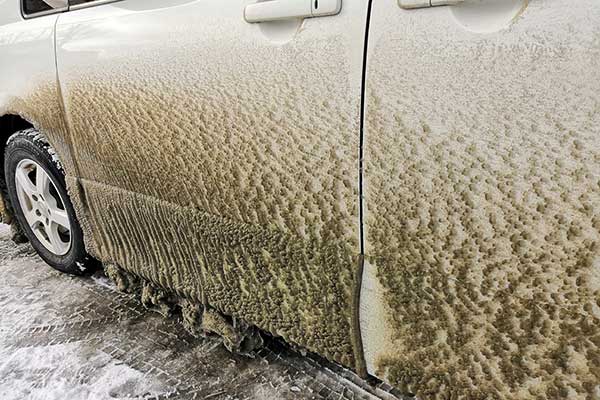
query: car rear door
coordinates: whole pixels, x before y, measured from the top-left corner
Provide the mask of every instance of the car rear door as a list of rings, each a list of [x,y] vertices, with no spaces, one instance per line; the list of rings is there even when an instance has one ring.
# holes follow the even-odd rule
[[[366,258],[361,320],[368,370],[423,398],[593,398],[599,394],[600,285],[598,280],[600,263],[600,8],[595,0],[568,1],[466,0],[457,6],[404,9],[399,5],[429,6],[429,1],[375,0],[372,11],[367,70],[364,191]]]
[[[59,77],[82,186],[95,229],[95,237],[101,257],[157,285],[241,319],[348,366],[355,367],[356,335],[353,301],[359,250],[358,171],[361,79],[367,5],[361,0],[344,0],[340,14],[318,18],[291,18],[273,22],[251,23],[244,20],[307,14],[319,7],[327,14],[336,12],[337,2],[278,1],[252,8],[255,0],[127,0],[80,4],[60,17],[56,33]]]

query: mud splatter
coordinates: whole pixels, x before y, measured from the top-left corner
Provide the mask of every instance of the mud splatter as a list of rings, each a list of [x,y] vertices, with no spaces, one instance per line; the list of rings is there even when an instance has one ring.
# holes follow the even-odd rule
[[[339,311],[339,314],[326,315],[326,310],[336,309],[335,300],[351,294],[340,290],[341,279],[328,281],[320,278],[335,273],[334,268],[341,268],[340,264],[329,262],[340,257],[329,250],[312,243],[303,243],[278,231],[266,232],[259,227],[241,225],[212,215],[178,207],[169,203],[95,183],[82,181],[97,229],[98,243],[106,261],[113,260],[157,287],[167,288],[179,296],[199,302],[206,295],[208,303],[220,312],[251,323],[265,330],[302,346],[314,349],[323,348],[323,343],[348,343],[335,346],[335,352],[329,355],[347,363],[352,351],[348,332],[338,328],[347,326],[350,310]],[[301,255],[312,246],[317,247],[321,256],[306,261],[302,271],[295,256]],[[305,290],[306,296],[291,295],[290,290]],[[309,335],[304,330],[309,323],[311,330]],[[269,257],[279,253],[280,258]],[[310,285],[304,289],[298,285]],[[136,223],[141,220],[147,225]],[[324,309],[323,300],[328,308]]]
[[[107,277],[114,282],[117,290],[137,296],[146,309],[156,312],[167,318],[181,314],[181,320],[185,329],[195,337],[204,337],[208,334],[214,334],[218,336],[228,350],[234,353],[248,354],[260,348],[263,344],[263,340],[258,330],[253,326],[242,321],[228,318],[210,307],[204,307],[198,303],[176,295],[171,292],[155,285],[146,280],[128,272],[122,268],[113,264],[104,264],[104,271]]]
[[[333,38],[308,51],[306,46],[247,48],[237,40],[176,43],[162,50],[178,61],[166,74],[163,64],[156,59],[154,49],[141,50],[132,64],[130,55],[63,71],[63,91],[81,176],[79,191],[89,206],[99,256],[161,288],[198,303],[207,304],[222,314],[253,324],[266,331],[350,367],[354,367],[352,318],[354,277],[359,249],[358,212],[359,75],[351,82],[348,65],[338,63],[341,41]],[[198,68],[196,54],[239,54],[239,58],[223,58]],[[242,63],[238,60],[275,60],[279,63]]]
[[[172,316],[175,306],[178,301],[176,297],[161,289],[153,286],[146,282],[142,285],[141,300],[142,304],[147,308],[155,311],[168,318]]]
[[[104,264],[104,269],[106,276],[114,282],[118,290],[127,293],[136,293],[140,288],[140,279],[128,273],[117,266],[113,264]]]
[[[243,338],[233,329],[232,325],[228,323],[222,315],[210,309],[204,310],[202,317],[202,322],[201,326],[204,331],[214,333],[223,338],[224,344],[230,351],[234,351],[239,348]]]
[[[29,122],[42,133],[46,140],[51,143],[59,158],[61,164],[67,175],[76,176],[75,166],[73,161],[68,132],[63,116],[61,105],[60,96],[55,82],[45,81],[41,81],[36,87],[36,89],[26,94],[21,98],[12,97],[7,104],[0,105],[0,115],[10,114],[18,115]]]
[[[440,18],[422,18],[423,14],[402,12],[391,2],[375,4],[375,29],[368,79],[368,108],[365,186],[367,258],[386,291],[385,297],[391,311],[387,318],[392,327],[387,345],[379,350],[378,373],[405,391],[427,398],[548,398],[597,399],[600,376],[600,289],[597,278],[600,265],[600,73],[599,13],[593,2],[534,2],[510,30],[490,35],[476,35],[462,31],[439,10]],[[587,17],[572,28],[574,15]],[[428,39],[414,32],[429,32]]]

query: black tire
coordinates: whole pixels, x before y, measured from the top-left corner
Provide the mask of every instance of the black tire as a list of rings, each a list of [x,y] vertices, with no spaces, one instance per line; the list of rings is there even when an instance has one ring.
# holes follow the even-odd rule
[[[67,192],[66,188],[64,171],[53,149],[36,129],[28,129],[13,134],[7,144],[5,151],[5,180],[9,198],[16,219],[33,247],[43,260],[52,267],[62,272],[77,275],[81,275],[94,269],[96,265],[96,261],[88,255],[85,249],[83,234]],[[63,255],[55,254],[45,247],[36,236],[27,222],[19,201],[15,181],[15,172],[19,163],[26,158],[40,165],[50,177],[56,189],[59,194],[68,217],[70,226],[71,244],[67,253]]]

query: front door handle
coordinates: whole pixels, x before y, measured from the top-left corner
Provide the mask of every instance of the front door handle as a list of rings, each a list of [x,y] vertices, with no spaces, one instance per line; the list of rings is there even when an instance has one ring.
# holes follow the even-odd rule
[[[305,18],[325,16],[338,14],[341,10],[342,4],[342,0],[268,0],[246,6],[244,13],[244,17],[247,22],[252,23],[264,22],[281,20],[299,18]]]
[[[408,9],[425,8],[440,6],[451,5],[455,5],[463,2],[465,0],[399,0],[399,6],[404,9]]]

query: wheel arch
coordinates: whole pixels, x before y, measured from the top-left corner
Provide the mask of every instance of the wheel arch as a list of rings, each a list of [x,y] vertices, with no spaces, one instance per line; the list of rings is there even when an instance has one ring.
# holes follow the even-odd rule
[[[46,85],[38,85],[36,89],[28,93],[13,94],[3,93],[0,88],[0,158],[0,194],[2,198],[0,202],[0,221],[12,225],[13,232],[20,232],[20,228],[13,219],[12,206],[6,194],[6,188],[4,180],[4,152],[8,141],[11,135],[20,130],[30,128],[35,128],[54,150],[64,172],[68,193],[83,231],[87,252],[98,259],[99,252],[93,234],[93,224],[88,212],[86,196],[78,174],[73,152],[70,135],[61,98],[60,91],[56,85],[51,83]]]
[[[0,195],[1,199],[0,204],[0,221],[9,224],[13,224],[14,220],[13,217],[12,206],[8,197],[6,194],[6,184],[4,174],[4,165],[5,149],[9,139],[15,132],[34,127],[33,123],[17,114],[6,113],[6,114],[0,116]]]

